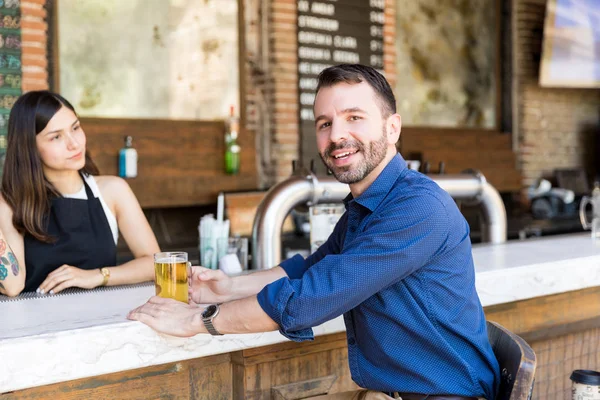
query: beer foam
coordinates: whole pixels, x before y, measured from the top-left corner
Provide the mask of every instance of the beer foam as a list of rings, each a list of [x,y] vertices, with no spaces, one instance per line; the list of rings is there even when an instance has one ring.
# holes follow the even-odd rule
[[[168,264],[179,263],[186,263],[187,261],[182,257],[163,257],[165,258],[155,259],[154,263],[164,263]]]

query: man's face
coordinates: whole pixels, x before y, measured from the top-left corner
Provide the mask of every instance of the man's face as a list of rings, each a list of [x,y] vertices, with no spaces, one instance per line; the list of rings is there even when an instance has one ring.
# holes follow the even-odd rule
[[[385,158],[390,143],[386,131],[386,124],[382,117],[381,102],[376,96],[375,92],[367,82],[356,84],[339,83],[333,86],[320,89],[316,97],[314,107],[316,133],[318,150],[323,161],[327,167],[334,175],[339,182],[350,184],[360,182],[372,172]]]

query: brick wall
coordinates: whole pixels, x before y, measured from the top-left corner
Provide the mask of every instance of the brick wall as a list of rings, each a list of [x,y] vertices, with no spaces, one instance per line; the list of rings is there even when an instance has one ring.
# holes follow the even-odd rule
[[[21,21],[22,35],[22,69],[23,73],[22,86],[22,90],[25,91],[48,89],[48,80],[46,47],[48,26],[46,22],[46,11],[44,8],[45,0],[21,0],[21,11],[22,17]]]
[[[523,184],[527,186],[541,176],[551,176],[553,169],[558,168],[585,167],[591,179],[594,171],[594,141],[600,125],[600,89],[561,89],[541,88],[538,83],[546,0],[513,0],[514,66],[514,75],[516,79],[514,127],[517,140],[519,165],[523,176]]]
[[[264,136],[258,134],[264,127],[264,120],[266,116],[265,107],[266,103],[264,98],[265,78],[264,62],[261,57],[262,53],[261,38],[261,13],[260,0],[243,0],[241,11],[241,22],[243,26],[241,35],[242,52],[240,53],[243,58],[240,63],[243,69],[241,73],[240,88],[243,92],[241,104],[245,107],[241,111],[241,118],[247,130],[255,136],[255,149],[265,149]],[[255,158],[260,187],[264,186],[262,179],[264,172],[263,159],[259,156]],[[256,151],[260,155],[260,150]]]
[[[396,0],[386,0],[385,7],[384,44],[384,69],[386,77],[392,88],[394,88],[396,84],[396,48],[395,44],[396,38],[396,30],[395,26],[396,14]]]
[[[297,60],[297,28],[296,23],[297,19],[296,0],[277,0],[271,2],[271,22],[268,33],[271,46],[269,59],[271,75],[269,85],[269,93],[272,106],[270,111],[271,119],[271,129],[270,133],[272,157],[271,166],[271,181],[278,181],[289,176],[292,170],[291,161],[298,159],[299,147],[298,121]]]

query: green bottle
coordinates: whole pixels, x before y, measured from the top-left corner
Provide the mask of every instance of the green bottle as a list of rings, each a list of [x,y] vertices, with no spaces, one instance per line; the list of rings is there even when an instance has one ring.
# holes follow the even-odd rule
[[[240,153],[241,149],[237,142],[239,127],[239,120],[235,115],[234,106],[230,106],[230,115],[228,123],[228,128],[225,137],[225,172],[230,175],[234,175],[238,173],[240,168]]]

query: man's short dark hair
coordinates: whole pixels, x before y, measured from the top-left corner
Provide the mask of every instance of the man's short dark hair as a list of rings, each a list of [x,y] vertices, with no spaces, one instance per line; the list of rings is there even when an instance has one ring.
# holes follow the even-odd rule
[[[381,101],[382,105],[381,109],[383,117],[386,118],[390,115],[396,113],[396,101],[391,88],[385,77],[372,67],[359,64],[342,64],[329,67],[320,72],[318,79],[318,84],[316,90],[316,94],[322,88],[330,87],[340,83],[357,84],[365,81],[372,87]]]

